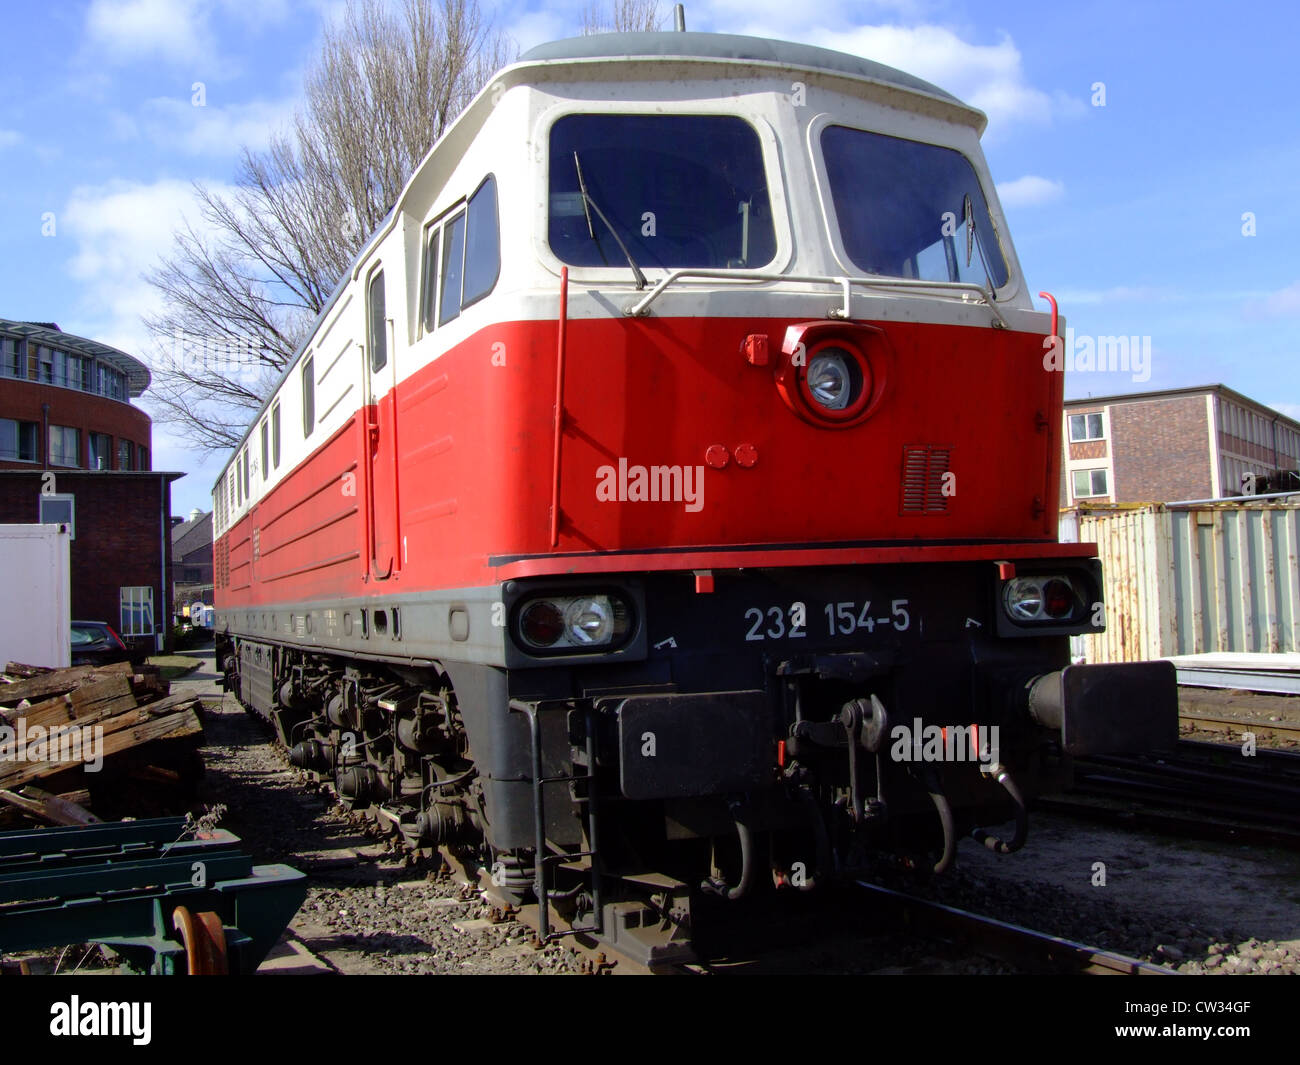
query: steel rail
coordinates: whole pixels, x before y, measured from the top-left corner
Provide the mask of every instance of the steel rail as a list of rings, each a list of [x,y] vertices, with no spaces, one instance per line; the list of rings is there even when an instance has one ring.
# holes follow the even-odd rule
[[[969,939],[976,951],[1034,972],[1069,973],[1092,975],[1179,975],[1174,971],[1154,964],[994,918],[923,899],[865,881],[855,881],[856,886],[870,894],[874,904],[898,912],[913,930],[931,933],[956,934]]]

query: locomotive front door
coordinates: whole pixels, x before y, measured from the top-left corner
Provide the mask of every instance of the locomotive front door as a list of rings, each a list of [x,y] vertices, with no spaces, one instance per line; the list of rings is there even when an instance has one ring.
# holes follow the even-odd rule
[[[370,552],[369,572],[374,579],[388,579],[401,568],[399,537],[398,435],[395,361],[391,347],[391,320],[387,317],[383,269],[375,268],[367,287],[367,342],[363,350],[365,364],[363,370],[366,383],[365,412],[367,445],[363,458],[368,464],[365,506]]]

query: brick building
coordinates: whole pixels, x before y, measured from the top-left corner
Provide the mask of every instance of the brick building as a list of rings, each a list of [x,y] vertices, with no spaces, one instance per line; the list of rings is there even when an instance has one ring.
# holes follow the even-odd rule
[[[127,641],[153,649],[167,644],[172,612],[171,585],[170,485],[183,474],[151,471],[151,419],[129,401],[147,390],[151,377],[144,363],[108,345],[61,331],[57,325],[0,319],[0,523],[65,523],[71,527],[72,618],[110,622]]]
[[[211,512],[205,513],[196,508],[191,513],[189,519],[174,525],[171,531],[174,580],[173,589],[174,607],[179,615],[188,604],[199,601],[213,606],[213,525]]]
[[[1300,423],[1220,384],[1197,387],[1066,401],[1061,506],[1094,502],[1143,502],[1218,498],[1300,486]]]
[[[146,391],[151,380],[147,367],[135,358],[99,342],[65,333],[54,324],[17,322],[0,318],[0,469],[29,469],[34,465],[55,468],[133,471],[150,469],[151,421],[146,413],[128,402]]]

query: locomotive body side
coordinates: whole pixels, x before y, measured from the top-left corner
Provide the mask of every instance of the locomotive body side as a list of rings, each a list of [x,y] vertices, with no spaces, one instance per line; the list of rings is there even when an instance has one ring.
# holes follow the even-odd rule
[[[587,41],[503,70],[434,148],[356,264],[217,484],[217,642],[230,687],[274,724],[299,765],[333,779],[345,799],[376,810],[411,842],[474,852],[504,890],[550,896],[618,948],[657,962],[684,955],[691,891],[743,894],[769,863],[777,883],[815,879],[872,848],[937,849],[946,868],[959,833],[1015,815],[1014,847],[1023,842],[1024,795],[1061,774],[1069,751],[1145,747],[1170,731],[1168,672],[1069,666],[1068,636],[1102,626],[1099,570],[1090,547],[1055,543],[1063,377],[1043,365],[1049,317],[1033,310],[979,146],[982,116],[914,79],[822,50],[692,34],[621,35],[612,54]],[[908,250],[903,277],[864,270],[852,176],[866,152],[897,161],[916,187],[883,207],[901,242],[932,223],[934,243]],[[635,897],[666,931],[647,938],[607,908]],[[1113,709],[1123,684],[1157,704],[1141,722]],[[927,174],[942,174],[946,199],[926,198]],[[603,226],[637,245],[629,263]]]

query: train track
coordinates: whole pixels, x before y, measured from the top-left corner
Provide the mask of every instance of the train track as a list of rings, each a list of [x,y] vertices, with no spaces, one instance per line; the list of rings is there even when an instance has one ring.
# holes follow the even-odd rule
[[[976,953],[1008,963],[1025,972],[1097,975],[1178,975],[1169,969],[1139,960],[993,918],[913,896],[865,881],[855,881],[855,887],[868,894],[874,907],[892,912],[904,921],[910,929],[920,934],[956,938]]]
[[[1237,745],[1183,740],[1171,752],[1157,756],[1097,756],[1077,761],[1074,786],[1068,794],[1041,797],[1037,805],[1042,810],[1190,837],[1300,849],[1300,753],[1261,749],[1248,758]]]
[[[1200,731],[1255,732],[1258,738],[1266,739],[1281,738],[1300,742],[1300,722],[1284,721],[1268,721],[1251,718],[1244,718],[1182,710],[1180,714],[1180,721]]]
[[[813,925],[809,925],[809,912],[788,913],[774,905],[756,934],[753,925],[744,925],[739,936],[727,935],[733,942],[721,957],[706,956],[693,964],[677,964],[649,971],[589,941],[573,938],[564,941],[584,958],[584,970],[593,973],[675,975],[724,975],[764,970],[764,949],[788,950],[787,941],[802,939],[811,951],[823,951],[827,936],[863,934],[843,908],[857,906],[853,916],[870,923],[879,937],[883,926],[889,934],[937,940],[971,954],[1000,961],[1024,973],[1103,975],[1178,975],[1167,968],[1110,951],[918,897],[865,881],[850,881],[842,886],[853,892],[847,896],[833,889],[825,893],[827,904],[819,909]],[[527,905],[510,915],[536,931],[536,906]],[[934,971],[934,961],[928,961],[920,970],[903,967],[889,972]],[[785,957],[780,970],[797,972],[799,965]],[[809,953],[805,967],[808,972],[820,968]],[[858,907],[865,893],[868,904]]]

